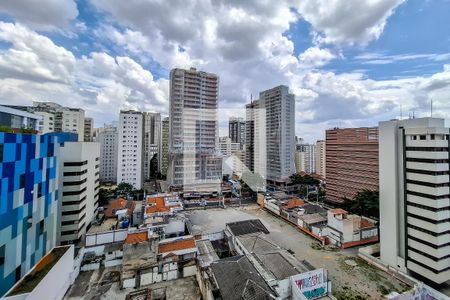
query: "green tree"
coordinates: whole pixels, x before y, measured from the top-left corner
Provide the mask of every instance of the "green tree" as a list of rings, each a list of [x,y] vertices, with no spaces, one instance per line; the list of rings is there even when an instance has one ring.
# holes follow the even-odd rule
[[[118,185],[116,191],[117,196],[125,196],[133,193],[135,189],[134,188],[131,184],[123,182],[119,184]]]
[[[344,209],[348,210],[353,213],[364,216],[368,217],[379,218],[379,191],[364,190],[359,192],[352,200],[344,199]]]

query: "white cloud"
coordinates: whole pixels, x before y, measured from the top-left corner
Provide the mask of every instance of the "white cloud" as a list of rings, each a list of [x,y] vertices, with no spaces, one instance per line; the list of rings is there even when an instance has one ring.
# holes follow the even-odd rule
[[[386,24],[387,20],[393,13],[396,7],[397,7],[406,0],[372,0],[368,1],[352,0],[298,0],[296,6],[299,12],[306,21],[310,23],[313,27],[320,35],[317,39],[318,42],[345,44],[360,44],[364,45],[371,41],[379,38]]]
[[[302,66],[303,67],[310,68],[321,67],[325,65],[330,61],[337,57],[336,56],[336,55],[330,52],[331,51],[327,49],[323,49],[316,47],[311,47],[307,49],[304,52],[299,55],[299,60]]]
[[[55,101],[63,105],[83,108],[100,123],[116,120],[120,109],[131,108],[149,111],[160,111],[164,113],[168,105],[168,85],[166,79],[155,80],[150,72],[129,57],[113,57],[105,53],[94,52],[77,60],[71,52],[54,44],[50,39],[35,32],[20,24],[0,23],[0,40],[11,44],[10,48],[0,53],[0,98],[4,104],[31,104],[31,100],[50,101]]]
[[[19,103],[34,100],[56,101],[66,105],[84,107],[98,124],[117,119],[119,108],[133,108],[168,112],[168,79],[158,79],[141,65],[157,65],[166,70],[176,67],[194,67],[220,75],[220,107],[244,108],[244,103],[256,98],[259,92],[280,84],[287,84],[297,96],[297,133],[310,139],[320,137],[324,129],[335,126],[376,125],[378,121],[397,117],[400,103],[404,111],[415,110],[417,116],[427,111],[429,97],[434,99],[436,114],[446,115],[450,108],[445,98],[450,92],[450,66],[435,75],[393,80],[373,80],[358,72],[339,74],[321,68],[334,59],[343,58],[334,47],[312,46],[296,57],[293,43],[285,34],[299,16],[286,1],[212,1],[137,1],[91,0],[100,10],[109,14],[95,31],[96,51],[76,59],[70,51],[57,46],[49,39],[20,25],[3,23],[0,27],[0,39],[12,45],[0,53],[0,97]],[[325,41],[335,43],[364,44],[379,37],[389,16],[402,1],[363,1],[350,4],[334,0],[326,6],[320,0],[297,5],[299,11]],[[106,53],[108,47],[113,47],[117,57]],[[85,26],[81,23],[76,27],[83,31]],[[386,58],[373,56],[371,60]]]
[[[75,1],[71,0],[4,0],[0,2],[0,11],[14,17],[17,21],[28,25],[37,30],[58,30],[69,25],[70,21],[74,20],[78,14],[78,10]]]
[[[39,35],[23,26],[19,24],[15,25],[11,23],[0,22],[0,41],[11,43],[12,47],[7,50],[2,52],[0,58],[0,77],[17,77],[35,81],[51,81],[69,83],[72,79],[72,73],[75,63],[75,58],[71,52],[62,47],[57,46],[47,37]]]

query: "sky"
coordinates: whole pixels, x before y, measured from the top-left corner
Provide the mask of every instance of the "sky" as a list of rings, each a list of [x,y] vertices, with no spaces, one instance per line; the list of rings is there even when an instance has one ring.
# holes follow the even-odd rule
[[[430,103],[433,102],[433,116],[450,119],[450,0],[245,0],[79,0],[1,0],[0,5],[0,104],[31,105],[33,101],[53,101],[63,105],[84,108],[87,116],[94,117],[96,127],[117,120],[120,109],[135,109],[168,114],[169,71],[176,67],[197,69],[218,74],[220,78],[219,103],[222,120],[234,115],[244,116],[244,105],[262,91],[281,84],[287,85],[296,96],[296,134],[310,142],[324,138],[325,129],[337,127],[374,126],[380,121],[409,116],[424,117],[430,115]]]

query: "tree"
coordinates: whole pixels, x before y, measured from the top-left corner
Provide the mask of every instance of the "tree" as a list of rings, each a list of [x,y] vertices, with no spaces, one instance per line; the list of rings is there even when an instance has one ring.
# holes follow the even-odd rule
[[[319,190],[320,181],[307,174],[302,176],[303,175],[298,174],[294,174],[290,176],[291,183],[295,185],[299,185],[298,192],[299,196],[305,198],[303,197],[307,197],[308,193],[308,188],[311,186],[315,186],[317,191],[318,188]],[[316,195],[315,200],[317,197]]]
[[[125,196],[134,192],[135,189],[134,188],[131,184],[123,182],[117,186],[116,193],[119,197],[119,195]]]
[[[379,191],[364,190],[359,192],[352,200],[344,198],[343,208],[351,212],[359,215],[368,217],[379,218]]]
[[[298,174],[294,174],[290,176],[291,181],[295,184],[306,185],[314,185],[316,186],[320,184],[320,181],[307,174],[302,176],[303,175]]]

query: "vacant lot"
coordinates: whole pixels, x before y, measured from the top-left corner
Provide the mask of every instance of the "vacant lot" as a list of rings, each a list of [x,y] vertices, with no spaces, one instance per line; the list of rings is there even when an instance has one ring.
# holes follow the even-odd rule
[[[384,294],[394,291],[402,291],[409,288],[395,278],[369,265],[356,257],[356,249],[329,251],[313,246],[316,243],[314,239],[300,232],[293,226],[261,209],[255,205],[237,208],[198,210],[186,212],[193,226],[194,232],[216,232],[224,229],[226,223],[255,218],[260,219],[270,232],[269,237],[280,246],[286,249],[293,251],[295,256],[300,260],[306,260],[316,268],[322,267],[328,269],[332,284],[333,293],[340,299],[351,299],[351,296],[361,296],[357,299],[382,299]]]

